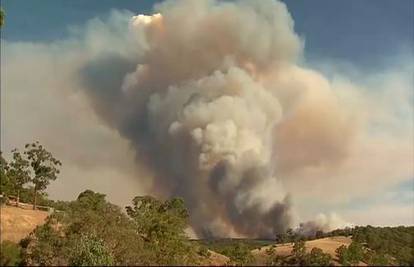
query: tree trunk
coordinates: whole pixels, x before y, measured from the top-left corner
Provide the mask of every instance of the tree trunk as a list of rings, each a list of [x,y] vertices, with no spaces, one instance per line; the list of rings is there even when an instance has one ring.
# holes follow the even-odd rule
[[[16,207],[20,206],[19,205],[20,197],[20,191],[18,188],[17,192],[17,196]]]
[[[36,210],[37,194],[37,190],[35,185],[34,190],[34,195],[33,206],[33,210]]]

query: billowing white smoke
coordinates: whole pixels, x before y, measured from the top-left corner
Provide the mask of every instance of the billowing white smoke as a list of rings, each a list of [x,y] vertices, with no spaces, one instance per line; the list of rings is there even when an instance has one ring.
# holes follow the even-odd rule
[[[211,75],[178,87],[172,86],[164,93],[153,94],[149,100],[148,107],[149,129],[155,137],[155,142],[167,162],[164,163],[170,176],[177,175],[180,194],[192,198],[191,202],[197,205],[191,211],[198,220],[197,225],[208,225],[208,221],[214,218],[213,229],[206,229],[215,234],[224,234],[229,230],[220,228],[220,219],[230,220],[232,224],[244,225],[237,232],[252,235],[258,232],[262,235],[271,236],[273,232],[273,222],[261,221],[264,215],[279,205],[284,205],[285,194],[281,185],[270,170],[272,155],[272,130],[281,117],[281,108],[277,99],[249,76],[244,70],[234,67],[229,69],[224,73],[217,71]],[[282,212],[271,219],[276,220],[287,215]],[[231,218],[225,217],[231,212]],[[211,209],[213,202],[216,208]],[[215,213],[222,209],[223,213]]]
[[[233,236],[270,237],[291,225],[290,199],[283,187],[283,176],[310,166],[334,164],[346,155],[353,133],[348,112],[342,109],[338,99],[327,81],[316,72],[299,67],[296,62],[302,51],[302,42],[294,32],[292,19],[283,3],[271,0],[255,1],[222,2],[205,0],[187,1],[166,1],[155,8],[158,13],[152,16],[138,15],[131,20],[126,50],[119,53],[105,53],[87,64],[83,70],[87,91],[98,114],[132,143],[136,149],[138,160],[147,164],[155,172],[154,190],[160,194],[183,196],[190,209],[192,227],[199,236]]]

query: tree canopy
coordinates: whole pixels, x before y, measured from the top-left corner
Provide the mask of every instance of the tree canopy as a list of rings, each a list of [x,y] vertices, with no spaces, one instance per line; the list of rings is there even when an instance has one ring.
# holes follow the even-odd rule
[[[147,265],[151,264],[168,265],[196,264],[197,259],[196,252],[193,248],[184,234],[188,214],[181,199],[171,199],[163,202],[150,197],[135,197],[132,206],[128,208],[126,214],[117,206],[106,201],[105,195],[87,190],[79,195],[76,201],[69,202],[66,212],[58,212],[49,217],[46,223],[38,228],[23,242],[26,265],[65,265],[69,264],[80,265]]]

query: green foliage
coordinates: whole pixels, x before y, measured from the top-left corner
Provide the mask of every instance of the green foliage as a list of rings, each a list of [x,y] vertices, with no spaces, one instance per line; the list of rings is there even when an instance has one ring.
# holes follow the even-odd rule
[[[118,207],[105,200],[105,195],[86,189],[76,200],[65,204],[65,211],[52,214],[44,225],[37,228],[30,237],[22,242],[26,263],[30,265],[130,265],[172,265],[195,264],[197,253],[184,234],[185,223],[188,216],[182,200],[174,199],[161,202],[153,198],[141,197],[136,197],[132,207],[128,208],[129,217]]]
[[[294,243],[291,255],[289,256],[283,256],[276,254],[276,250],[272,247],[266,250],[267,258],[266,265],[273,266],[332,266],[332,257],[328,254],[323,252],[322,249],[314,247],[309,254],[306,251],[305,242],[299,240]]]
[[[184,230],[187,224],[188,213],[181,198],[176,198],[162,202],[150,196],[142,196],[133,198],[133,205],[126,207],[127,214],[136,221],[139,232],[143,234],[148,239],[154,241],[162,240],[166,237],[180,238],[184,236]]]
[[[289,264],[298,265],[299,265],[301,266],[306,265],[307,254],[306,253],[305,243],[303,240],[299,240],[294,243],[291,255],[291,257],[287,259]]]
[[[26,144],[24,153],[22,154],[16,149],[12,150],[12,160],[9,164],[0,154],[1,193],[7,196],[13,195],[17,195],[17,198],[23,202],[29,203],[32,202],[35,208],[38,198],[45,203],[44,191],[52,180],[56,180],[59,171],[58,167],[61,166],[61,162],[58,160],[38,142],[30,144]],[[29,183],[33,184],[32,189],[33,193],[29,193],[25,185]],[[27,199],[30,194],[33,200]]]
[[[347,247],[344,245],[342,245],[336,249],[335,252],[336,252],[339,263],[344,266],[349,265],[348,260]]]
[[[19,193],[20,197],[20,202],[31,204],[33,204],[34,196],[34,190],[33,186],[27,186],[29,187],[24,187],[20,189]],[[47,198],[47,194],[44,192],[36,192],[37,202],[40,205],[53,207],[54,203],[54,201],[50,200]],[[2,186],[1,188],[4,195],[8,196],[12,195],[16,197],[17,193],[14,188],[15,188],[15,184],[9,184],[6,188]]]
[[[33,205],[35,210],[36,204],[36,192],[45,190],[50,183],[50,181],[56,180],[57,176],[60,172],[58,167],[62,165],[61,162],[54,157],[51,152],[48,151],[37,141],[33,143],[24,145],[26,149],[24,153],[29,161],[35,175],[31,179],[31,181],[34,185],[34,201]]]
[[[246,265],[253,263],[254,259],[249,248],[245,245],[242,243],[236,243],[236,245],[230,247],[226,247],[226,248],[218,252],[230,258],[232,264],[239,265],[237,266]]]
[[[367,226],[365,227],[355,227],[353,234],[353,240],[363,244],[376,253],[375,260],[380,261],[386,259],[393,262],[398,265],[414,265],[414,226],[406,227],[402,226],[396,227],[377,227]]]
[[[227,247],[232,247],[236,245],[237,243],[241,243],[243,244],[251,250],[274,244],[274,240],[263,240],[257,239],[237,238],[223,238],[219,239],[211,239],[197,240],[193,240],[193,242],[197,243],[203,246],[205,246],[211,250],[216,251],[218,252],[223,250]]]
[[[134,220],[136,228],[141,237],[145,240],[145,246],[149,248],[155,255],[157,263],[164,265],[191,264],[195,262],[197,252],[189,241],[185,234],[185,229],[187,226],[188,212],[184,205],[184,201],[180,198],[175,198],[162,202],[150,196],[140,196],[134,198],[131,206],[126,207],[127,214]]]
[[[308,266],[331,266],[332,264],[332,257],[328,254],[323,252],[322,249],[314,247],[309,254],[306,254],[305,261],[305,265]]]
[[[198,256],[199,255],[203,257],[210,257],[211,254],[207,247],[203,246],[199,246],[198,252]]]
[[[78,199],[69,203],[66,211],[52,214],[45,224],[35,229],[29,240],[25,240],[25,259],[28,265],[66,265],[75,261],[75,255],[84,255],[79,260],[86,264],[88,261],[107,260],[119,265],[135,265],[146,264],[139,258],[143,255],[139,253],[142,249],[142,239],[137,235],[132,223],[122,211],[120,208],[107,202],[104,195],[87,190],[79,195]]]
[[[267,254],[266,266],[283,266],[288,264],[288,256],[283,256],[276,254],[276,251],[274,246],[272,246],[265,250],[266,256]]]
[[[356,242],[352,242],[347,248],[344,244],[336,249],[337,256],[339,261],[341,265],[347,266],[354,265],[358,265],[360,261],[364,260],[364,252],[363,247],[360,243]]]
[[[1,243],[0,254],[0,266],[18,266],[20,265],[22,260],[21,255],[21,250],[19,246],[11,241],[6,240]]]
[[[113,260],[112,256],[102,240],[94,236],[82,236],[77,241],[71,254],[69,258],[69,264],[72,266],[104,266],[113,265]]]
[[[296,241],[294,244],[292,251],[292,255],[299,261],[303,260],[306,254],[305,243],[304,241]]]
[[[6,195],[8,195],[11,190],[13,190],[13,186],[7,174],[8,168],[9,170],[9,165],[2,155],[2,153],[0,150],[0,193]]]
[[[30,236],[22,241],[21,242],[23,248],[23,252],[25,264],[31,266],[35,265],[50,266],[58,266],[67,265],[66,254],[67,256],[67,248],[65,245],[65,239],[63,239],[61,234],[57,231],[54,223],[49,219],[48,222],[41,226],[38,226],[34,231],[34,236]]]
[[[296,232],[291,228],[289,228],[284,232],[277,234],[276,233],[275,239],[276,243],[285,243],[294,242],[300,240],[304,240],[306,239],[305,236],[301,236],[300,234]]]
[[[30,181],[31,177],[30,178],[29,161],[25,159],[17,149],[13,149],[15,150],[12,150],[13,159],[10,163],[8,167],[7,176],[12,185],[13,189],[17,194],[18,199],[19,201],[20,191],[24,190],[23,189],[23,186]]]
[[[378,266],[380,266],[391,265],[392,261],[392,259],[388,256],[383,254],[379,254],[374,251],[368,249],[364,255],[364,259],[363,261],[369,265]]]
[[[332,236],[351,236],[353,233],[353,229],[349,227],[347,227],[343,229],[337,229],[323,235],[323,237]]]
[[[348,258],[351,263],[355,263],[356,264],[363,260],[364,256],[364,252],[363,247],[361,244],[361,243],[353,241],[348,247],[347,249],[348,254]]]

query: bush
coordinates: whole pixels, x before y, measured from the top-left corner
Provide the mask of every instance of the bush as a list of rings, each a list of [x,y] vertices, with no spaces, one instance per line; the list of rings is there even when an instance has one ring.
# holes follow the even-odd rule
[[[306,250],[305,247],[305,242],[300,240],[295,242],[292,251],[292,255],[293,259],[292,260],[296,263],[300,265],[304,265],[305,263]]]
[[[105,246],[103,240],[99,239],[95,236],[81,236],[80,239],[76,240],[76,245],[73,247],[75,248],[72,252],[69,259],[69,264],[72,266],[104,266],[113,265],[113,258],[109,251]]]
[[[194,265],[197,256],[196,251],[191,245],[184,233],[186,225],[187,213],[182,200],[174,199],[162,202],[153,198],[143,197],[136,198],[133,206],[128,208],[128,216],[120,208],[106,201],[104,195],[88,190],[79,195],[78,199],[67,204],[67,209],[63,212],[53,213],[47,220],[45,224],[36,228],[29,238],[24,239],[21,244],[24,249],[24,259],[28,265],[125,265]]]
[[[1,243],[0,256],[0,266],[18,266],[20,265],[22,261],[21,252],[21,248],[16,244],[10,241],[6,240]]]
[[[66,240],[64,239],[59,231],[57,231],[53,220],[48,219],[48,221],[43,225],[37,227],[29,237],[23,239],[20,243],[23,248],[23,256],[25,265],[31,266],[35,265],[48,266],[58,266],[67,265],[67,254]]]
[[[230,258],[232,264],[239,265],[245,265],[253,263],[254,259],[249,248],[245,245],[242,243],[238,243],[233,246],[229,247],[227,247],[223,250],[218,252]]]
[[[322,249],[314,247],[309,254],[306,255],[305,265],[308,266],[330,266],[332,261],[332,257],[328,254],[323,252]]]
[[[335,250],[335,251],[337,255],[339,263],[344,266],[349,265],[348,260],[347,247],[344,245],[342,245]]]
[[[275,246],[272,246],[265,250],[266,256],[267,254],[266,266],[282,266],[286,264],[287,262],[287,257],[276,254]]]
[[[201,245],[199,248],[198,253],[200,256],[205,257],[210,257],[211,253],[206,247]]]
[[[363,248],[361,244],[353,241],[347,248],[344,244],[336,249],[337,256],[339,261],[341,265],[349,266],[350,265],[355,265],[357,264],[364,259],[364,252]]]
[[[376,253],[375,251],[370,250],[366,252],[364,256],[364,262],[368,264],[369,265],[378,266],[382,266],[391,265],[391,259],[387,256],[383,254]]]

